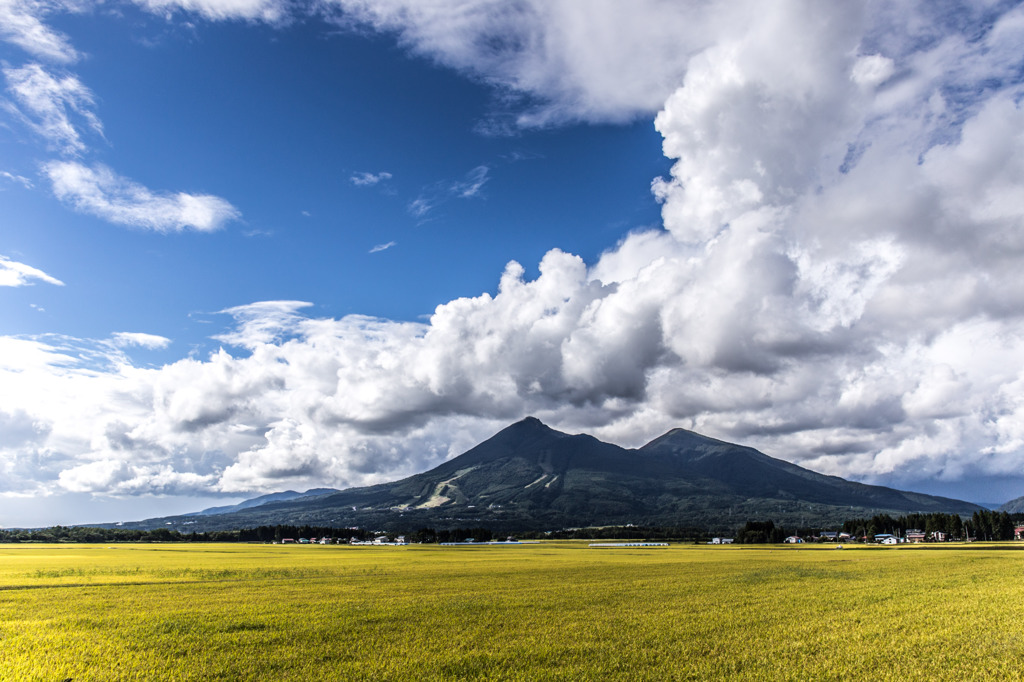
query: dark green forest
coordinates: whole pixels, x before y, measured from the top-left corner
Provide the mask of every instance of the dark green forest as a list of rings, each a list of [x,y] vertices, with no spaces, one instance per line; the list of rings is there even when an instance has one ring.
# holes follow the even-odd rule
[[[198,542],[251,542],[266,543],[315,538],[330,538],[341,542],[370,540],[386,534],[392,541],[402,534],[409,543],[461,542],[469,538],[479,542],[507,539],[505,534],[498,535],[487,527],[444,529],[424,528],[404,533],[386,533],[358,528],[341,528],[326,526],[267,525],[246,529],[187,533],[163,528],[151,530],[81,526],[57,526],[41,529],[0,529],[0,543],[35,543]],[[971,517],[940,513],[910,514],[897,517],[883,515],[845,520],[839,528],[790,528],[775,525],[773,521],[748,521],[734,533],[735,542],[741,544],[781,543],[789,536],[798,536],[807,541],[820,541],[826,531],[849,533],[852,541],[873,541],[875,534],[891,534],[903,537],[910,530],[924,531],[931,542],[934,533],[944,533],[948,541],[977,540],[1013,540],[1015,527],[1024,524],[1024,513],[1010,513],[984,510],[975,512]],[[705,542],[711,539],[707,531],[691,526],[618,526],[562,529],[549,531],[526,531],[515,535],[520,539],[574,539],[671,540],[687,542]]]

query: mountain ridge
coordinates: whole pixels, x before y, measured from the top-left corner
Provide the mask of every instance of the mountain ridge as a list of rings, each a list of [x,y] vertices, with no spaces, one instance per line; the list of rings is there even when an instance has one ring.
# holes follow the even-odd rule
[[[421,527],[489,527],[498,531],[537,530],[596,525],[673,525],[725,530],[749,520],[769,519],[792,525],[825,525],[879,513],[935,512],[969,514],[983,507],[970,502],[859,483],[812,471],[745,446],[726,442],[683,429],[673,429],[639,448],[629,449],[601,441],[587,434],[567,434],[554,429],[529,416],[435,468],[392,482],[343,490],[321,489],[265,495],[235,506],[224,512],[161,518],[122,524],[137,527],[164,527],[187,523],[193,530],[222,529],[271,525],[356,526],[388,530],[408,530]]]

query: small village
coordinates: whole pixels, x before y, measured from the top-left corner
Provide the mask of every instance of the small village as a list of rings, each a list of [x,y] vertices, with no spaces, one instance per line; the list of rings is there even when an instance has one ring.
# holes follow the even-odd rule
[[[381,534],[376,536],[369,540],[361,540],[354,536],[347,539],[338,537],[304,538],[284,538],[279,541],[276,541],[272,544],[327,545],[389,546],[403,546],[411,544],[423,544],[421,543],[410,543],[404,535],[390,536]],[[467,545],[504,545],[525,544],[511,536],[503,540],[494,540],[478,541],[474,538],[469,537],[457,542],[444,542],[436,543],[444,546]]]
[[[979,538],[971,536],[965,538],[953,536],[949,533],[942,531],[927,532],[920,529],[908,529],[903,534],[881,533],[870,536],[854,536],[849,533],[828,531],[806,537],[792,535],[785,538],[784,543],[789,544],[796,544],[808,542],[837,543],[853,542],[862,543],[870,543],[886,545],[929,543],[939,543],[957,541],[975,542]],[[1014,540],[1024,540],[1024,525],[1016,525],[1014,529]],[[715,538],[723,543],[729,541],[719,538]]]
[[[782,542],[786,544],[821,543],[857,543],[887,545],[933,543],[940,543],[958,541],[975,542],[979,538],[973,537],[959,538],[943,531],[926,532],[919,529],[909,529],[900,534],[881,533],[870,536],[855,536],[847,532],[825,531],[805,536],[795,535],[787,536]],[[385,546],[405,546],[411,544],[404,535],[392,536],[382,534],[365,541],[353,536],[347,539],[339,537],[284,538],[272,544],[322,545]],[[521,544],[514,538],[510,536],[501,541],[476,542],[474,538],[467,538],[460,542],[439,543],[445,545],[490,544]],[[735,544],[735,538],[715,537],[705,543],[711,545],[724,545]],[[1016,525],[1014,529],[1014,540],[1024,540],[1024,525]]]
[[[361,540],[353,536],[347,539],[338,537],[304,538],[283,538],[278,542],[276,541],[272,544],[292,544],[309,545],[307,544],[332,545],[345,544],[349,545],[396,546],[405,545],[409,544],[404,535],[400,535],[392,539],[386,535],[379,535],[370,540]]]

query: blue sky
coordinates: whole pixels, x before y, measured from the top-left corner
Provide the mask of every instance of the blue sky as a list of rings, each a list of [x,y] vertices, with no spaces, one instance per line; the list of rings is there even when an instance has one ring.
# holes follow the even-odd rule
[[[730,3],[447,0],[439,1],[144,0],[109,3],[3,0],[0,17],[0,526],[95,522],[175,513],[276,490],[369,484],[423,471],[530,413],[556,427],[635,447],[679,426],[747,445],[825,473],[984,502],[1001,502],[1024,493],[1024,205],[1023,12],[1017,3]]]
[[[31,261],[48,272],[60,272],[65,288],[35,287],[12,291],[3,301],[6,332],[16,334],[56,333],[102,339],[113,331],[142,330],[174,341],[157,359],[165,361],[211,346],[209,324],[222,325],[215,312],[252,301],[290,299],[313,302],[319,315],[338,316],[355,313],[405,320],[427,317],[438,303],[491,290],[507,260],[516,259],[534,271],[545,251],[557,246],[592,261],[630,230],[659,224],[659,206],[649,190],[651,179],[669,169],[650,119],[623,125],[589,125],[497,135],[478,132],[497,109],[492,89],[401,51],[392,37],[338,31],[315,17],[283,28],[206,21],[184,29],[129,6],[114,14],[100,10],[55,22],[89,58],[75,71],[92,93],[104,133],[91,135],[88,157],[147,187],[210,194],[227,199],[240,215],[213,234],[168,234],[116,226],[100,217],[76,215],[39,188],[5,182],[5,254]],[[6,170],[39,185],[40,144],[13,122],[4,139]]]

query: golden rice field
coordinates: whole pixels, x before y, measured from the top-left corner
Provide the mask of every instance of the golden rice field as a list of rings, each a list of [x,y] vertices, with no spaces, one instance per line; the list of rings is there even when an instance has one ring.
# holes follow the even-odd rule
[[[693,546],[641,549],[589,549],[585,542],[472,548],[221,545],[0,545],[0,680],[707,680],[1024,680],[1024,545],[987,545],[872,548]]]

